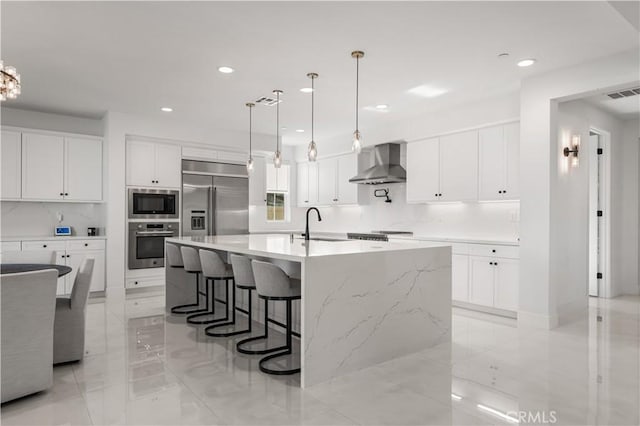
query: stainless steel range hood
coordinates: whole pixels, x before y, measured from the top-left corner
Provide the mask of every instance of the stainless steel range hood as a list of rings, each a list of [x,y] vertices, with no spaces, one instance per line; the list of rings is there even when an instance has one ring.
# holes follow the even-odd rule
[[[401,143],[393,142],[395,143],[387,143],[375,146],[374,151],[375,162],[373,166],[359,173],[350,179],[349,182],[359,184],[368,184],[373,185],[393,183],[401,183],[406,182],[406,171],[400,164],[400,155]]]

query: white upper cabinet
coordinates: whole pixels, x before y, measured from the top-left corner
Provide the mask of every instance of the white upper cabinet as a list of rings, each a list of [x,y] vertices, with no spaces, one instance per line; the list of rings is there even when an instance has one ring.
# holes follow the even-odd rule
[[[289,176],[290,166],[283,163],[279,169],[275,167],[272,162],[266,162],[266,190],[273,192],[285,192],[289,191]]]
[[[65,173],[64,177],[65,199],[76,201],[98,201],[102,200],[102,141],[94,139],[65,138]]]
[[[337,159],[333,157],[320,160],[317,161],[318,173],[318,205],[329,205],[338,203],[337,188]]]
[[[149,142],[147,141],[127,140],[126,157],[126,183],[130,186],[138,186],[172,188],[179,188],[181,184],[181,147],[177,145]]]
[[[304,207],[309,205],[309,163],[303,162],[297,164],[297,205],[300,207]]]
[[[439,199],[440,185],[439,138],[434,138],[418,142],[409,143],[407,146],[407,181],[406,185],[408,202],[417,202],[436,201]]]
[[[512,123],[504,126],[504,136],[506,148],[506,165],[505,186],[503,195],[505,199],[519,199],[520,197],[519,187],[520,173],[520,128],[519,123]]]
[[[266,201],[266,167],[265,158],[259,157],[253,157],[254,163],[253,170],[249,175],[249,205],[265,205]]]
[[[1,168],[0,172],[1,188],[0,199],[11,200],[20,199],[21,195],[21,134],[18,132],[2,130],[1,135]]]
[[[519,199],[519,126],[517,122],[503,126],[497,126],[479,130],[479,200],[486,200]]]
[[[475,201],[478,197],[478,131],[469,131],[440,137],[440,196],[438,197],[440,201]]]
[[[358,195],[359,185],[350,182],[348,180],[358,174],[358,160],[356,154],[348,154],[337,157],[337,202],[344,205],[353,204],[358,204]]]
[[[22,138],[22,198],[38,200],[64,200],[64,137],[55,135],[23,133]]]

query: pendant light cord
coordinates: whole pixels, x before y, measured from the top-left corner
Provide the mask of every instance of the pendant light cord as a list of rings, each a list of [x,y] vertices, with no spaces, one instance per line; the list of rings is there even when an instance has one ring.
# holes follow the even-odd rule
[[[249,137],[250,147],[249,158],[252,159],[252,108],[253,107],[249,106],[249,124],[250,130]]]
[[[359,98],[359,56],[357,56],[356,59],[356,103],[355,101],[356,108],[355,112],[356,124],[356,131],[358,131],[358,118]]]
[[[280,91],[278,91],[276,92],[277,98],[277,110],[276,108],[277,116],[277,120],[276,139],[276,153],[280,152],[279,151],[279,107],[280,99],[279,101]]]
[[[310,140],[314,141],[314,94],[315,92],[314,87],[314,83],[315,77],[313,76],[311,77],[312,83],[312,109],[312,120],[311,125],[312,139]]]

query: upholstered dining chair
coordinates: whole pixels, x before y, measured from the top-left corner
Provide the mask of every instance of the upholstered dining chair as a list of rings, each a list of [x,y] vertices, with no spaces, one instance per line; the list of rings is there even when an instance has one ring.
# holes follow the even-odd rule
[[[78,271],[74,282],[70,297],[57,297],[55,307],[55,317],[53,351],[53,364],[82,360],[84,353],[85,333],[86,308],[94,265],[94,258],[85,258]]]
[[[1,320],[1,403],[47,389],[52,386],[53,344],[53,330],[55,311],[55,303],[58,271],[54,269],[0,275]]]

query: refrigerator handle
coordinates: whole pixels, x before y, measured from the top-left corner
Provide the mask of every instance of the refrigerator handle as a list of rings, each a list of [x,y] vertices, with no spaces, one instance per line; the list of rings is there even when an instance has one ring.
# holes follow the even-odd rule
[[[218,189],[214,186],[213,185],[212,192],[210,199],[211,206],[210,210],[211,222],[210,220],[211,226],[211,234],[209,235],[217,235],[216,224],[215,222],[216,210],[217,190]]]

